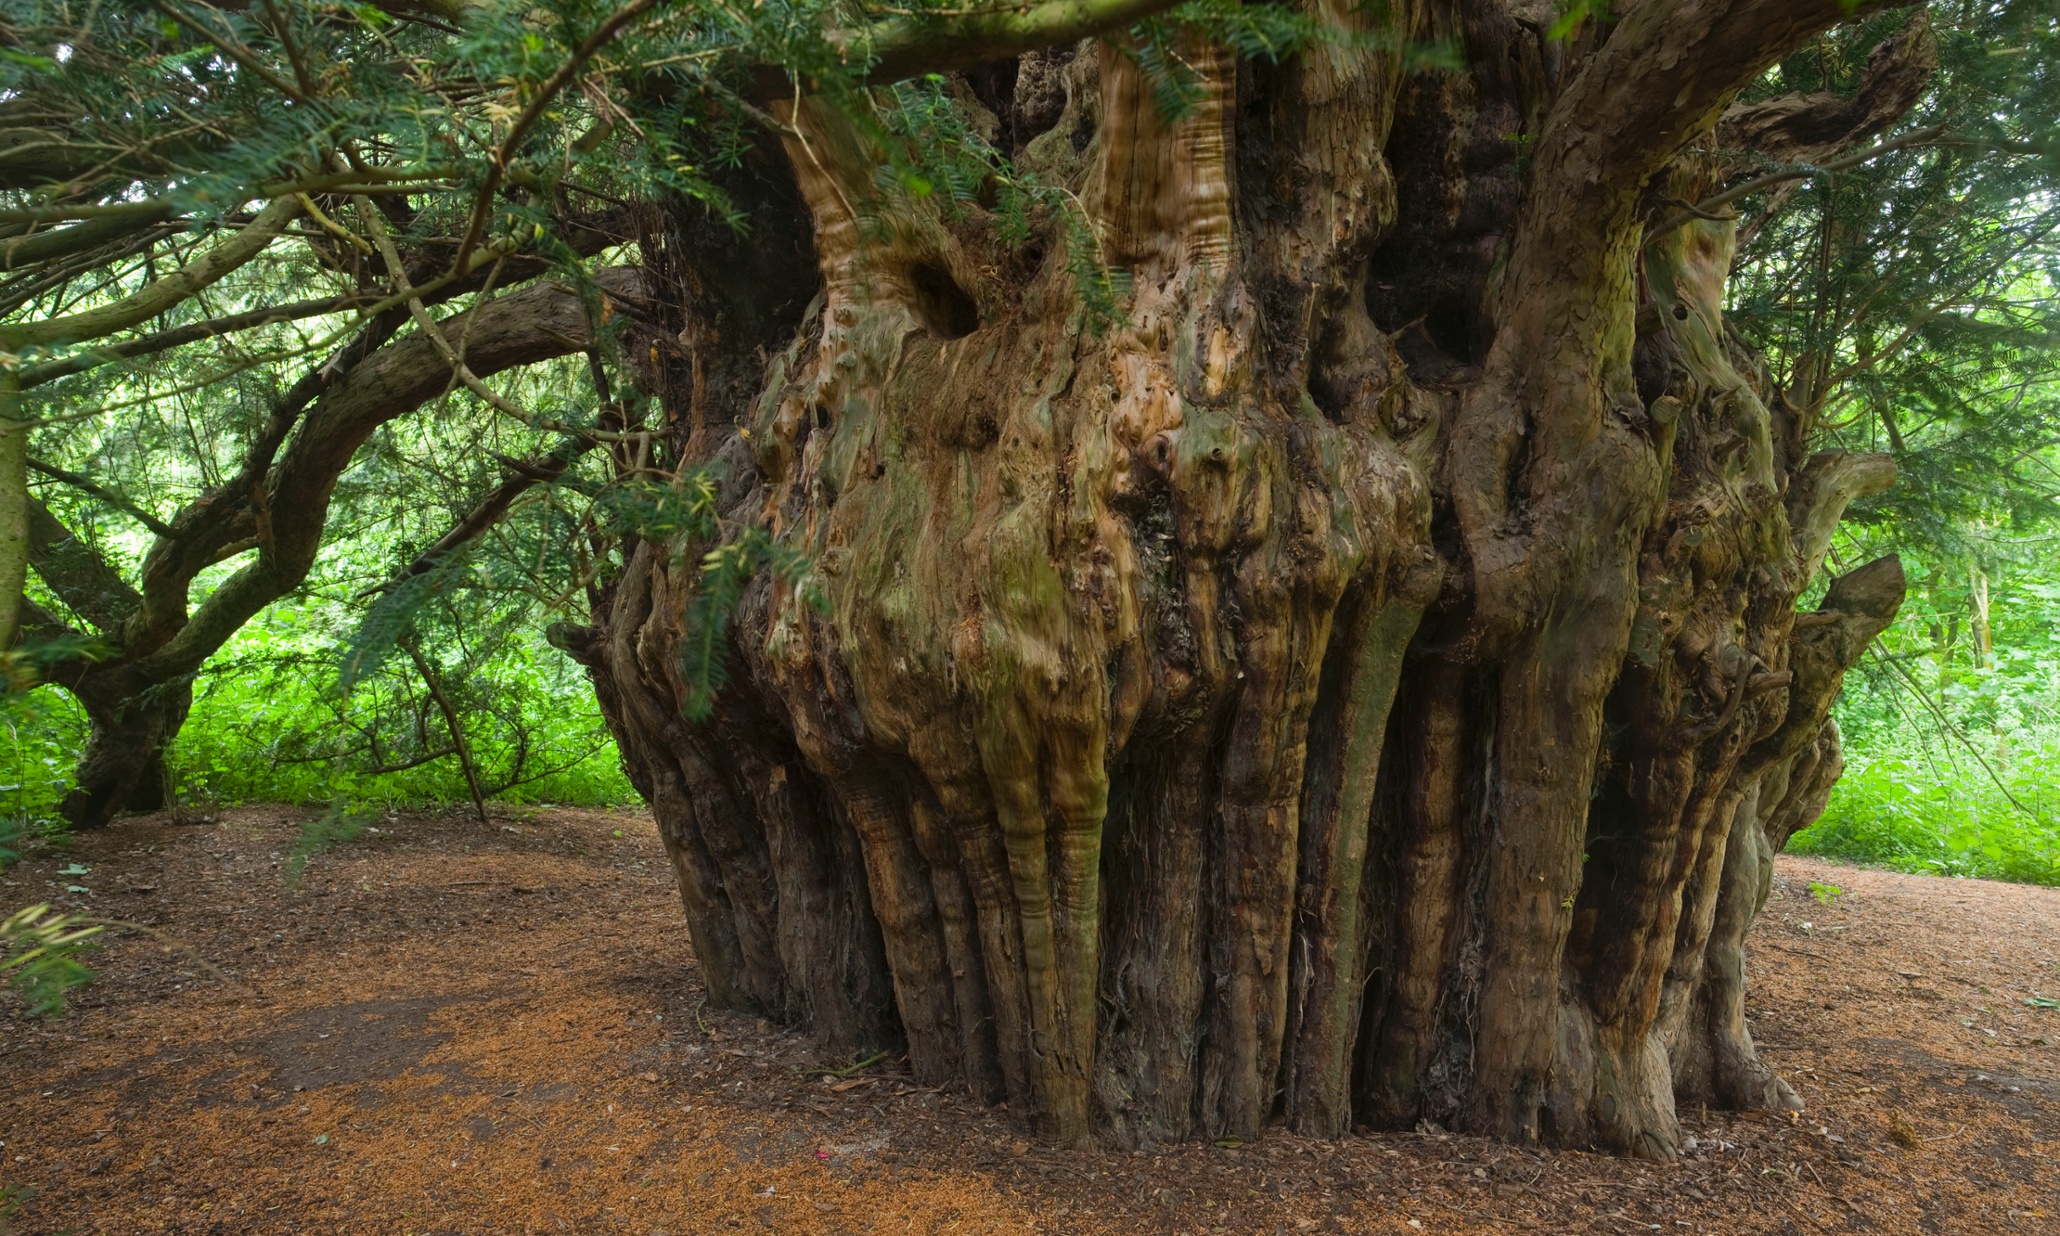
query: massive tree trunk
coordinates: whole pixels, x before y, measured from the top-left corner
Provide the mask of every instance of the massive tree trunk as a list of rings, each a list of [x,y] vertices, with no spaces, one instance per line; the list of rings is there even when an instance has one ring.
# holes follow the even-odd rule
[[[730,681],[705,724],[688,722],[680,648],[697,582],[692,545],[637,542],[596,599],[595,625],[560,640],[590,666],[636,784],[657,811],[712,998],[814,1026],[833,1051],[902,1044],[916,1077],[994,1099],[1054,1143],[1256,1136],[1276,1117],[1311,1135],[1430,1122],[1495,1136],[1672,1156],[1677,1100],[1766,1107],[1795,1099],[1757,1060],[1742,1025],[1743,933],[1764,894],[1766,859],[1836,768],[1826,715],[1843,670],[1895,612],[1902,576],[1892,558],[1842,577],[1816,613],[1795,611],[1847,502],[1890,481],[1886,459],[1808,454],[1812,425],[1784,404],[1721,323],[1732,224],[1679,213],[1723,172],[1709,134],[1743,85],[1848,11],[1834,0],[1646,0],[1561,45],[1545,37],[1555,6],[1476,0],[1363,7],[1315,0],[1321,22],[1352,34],[1268,66],[1192,38],[1180,47],[1193,104],[1169,117],[1134,54],[1101,42],[1029,55],[956,78],[962,102],[1025,170],[1065,189],[1128,284],[1112,322],[1088,313],[1056,220],[1014,248],[980,208],[950,211],[879,188],[877,136],[815,100],[784,110],[785,151],[761,150],[738,179],[759,237],[801,233],[815,249],[725,240],[685,206],[645,252],[677,303],[679,353],[656,365],[681,461],[720,460],[728,521],[766,529],[811,556],[820,609],[782,580],[758,580],[733,618]],[[1400,49],[1430,39],[1463,48],[1467,72],[1408,75]]]

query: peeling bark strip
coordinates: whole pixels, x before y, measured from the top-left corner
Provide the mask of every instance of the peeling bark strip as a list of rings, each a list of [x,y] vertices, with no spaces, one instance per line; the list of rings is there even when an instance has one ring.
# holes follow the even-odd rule
[[[1123,46],[1093,43],[982,68],[953,88],[1019,166],[1068,191],[1131,289],[1115,323],[1086,322],[1056,220],[1015,250],[986,215],[883,193],[870,136],[820,100],[785,105],[785,151],[762,150],[736,174],[737,198],[809,231],[814,258],[711,239],[686,209],[645,252],[665,276],[686,357],[658,374],[680,456],[725,462],[727,518],[766,528],[812,556],[826,613],[761,579],[736,615],[731,684],[706,726],[682,721],[679,655],[696,547],[640,545],[567,646],[589,666],[633,777],[659,816],[713,997],[813,1025],[836,1051],[904,1046],[916,1075],[996,1099],[1054,1143],[1258,1136],[1276,1118],[1315,1135],[1429,1121],[1497,1136],[1672,1156],[1677,1102],[1792,1104],[1743,1033],[1741,937],[1764,895],[1765,857],[1818,808],[1838,762],[1828,711],[1843,673],[1901,600],[1893,559],[1842,577],[1818,614],[1795,613],[1846,503],[1893,479],[1885,458],[1807,455],[1809,433],[1721,322],[1729,223],[1659,227],[1719,173],[1709,136],[1742,86],[1848,12],[1837,0],[1646,0],[1562,46],[1545,40],[1552,6],[1471,0],[1367,6],[1312,0],[1316,17],[1348,35],[1271,66],[1189,39],[1194,106],[1170,117]],[[1925,60],[1920,28],[1881,58],[1890,82],[1844,120],[1870,134]],[[1407,77],[1398,49],[1429,37],[1464,48],[1466,73]],[[1806,99],[1759,128],[1827,140]]]

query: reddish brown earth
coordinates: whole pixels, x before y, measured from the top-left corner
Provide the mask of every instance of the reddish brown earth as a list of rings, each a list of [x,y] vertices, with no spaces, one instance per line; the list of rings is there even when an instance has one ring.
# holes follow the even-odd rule
[[[1810,1104],[1798,1120],[1687,1113],[1697,1147],[1670,1166],[1512,1148],[1430,1130],[1321,1143],[1276,1133],[1253,1145],[1187,1147],[1160,1154],[1052,1152],[1021,1142],[1003,1113],[908,1084],[890,1062],[827,1079],[804,1039],[750,1019],[707,1012],[656,833],[643,815],[554,810],[496,818],[406,815],[313,860],[298,887],[281,877],[300,812],[262,807],[199,824],[137,818],[32,857],[0,878],[0,907],[42,901],[158,928],[117,938],[94,960],[101,976],[60,1020],[30,1024],[11,995],[0,999],[0,1184],[34,1190],[11,1219],[15,1232],[348,1233],[929,1233],[2060,1232],[2060,1012],[2026,1002],[2060,995],[2060,890],[1895,875],[1788,857],[1754,939],[1754,1033]],[[1810,882],[1845,890],[1823,905]]]

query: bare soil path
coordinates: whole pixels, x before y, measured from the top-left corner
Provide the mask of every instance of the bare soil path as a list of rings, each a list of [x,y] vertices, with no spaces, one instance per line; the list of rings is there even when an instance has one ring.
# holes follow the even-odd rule
[[[199,824],[137,818],[25,862],[0,879],[0,907],[42,900],[154,925],[192,953],[137,933],[114,941],[94,961],[102,976],[60,1021],[31,1024],[0,996],[0,1184],[34,1190],[11,1220],[16,1233],[731,1233],[1783,1233],[2060,1233],[2060,1010],[2042,1004],[2060,995],[2060,890],[1895,875],[1788,857],[1754,939],[1753,1027],[1766,1053],[1810,1103],[1798,1120],[1686,1113],[1697,1147],[1674,1165],[1641,1164],[1582,1153],[1535,1153],[1428,1130],[1321,1143],[1276,1133],[1253,1145],[1062,1155],[1020,1141],[1002,1113],[910,1084],[888,1061],[841,1078],[820,1077],[806,1040],[750,1019],[707,1012],[656,833],[642,814],[567,811],[388,818],[358,841],[315,857],[298,887],[281,878],[300,812],[256,807]]]

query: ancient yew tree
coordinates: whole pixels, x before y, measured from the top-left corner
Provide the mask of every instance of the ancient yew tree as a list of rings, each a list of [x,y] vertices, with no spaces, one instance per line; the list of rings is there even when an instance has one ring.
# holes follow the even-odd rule
[[[537,483],[592,503],[578,545],[590,609],[551,637],[588,667],[632,778],[660,820],[711,999],[811,1027],[833,1051],[899,1048],[924,1083],[969,1087],[1056,1143],[1256,1136],[1276,1118],[1309,1135],[1417,1125],[1671,1157],[1681,1104],[1783,1109],[1799,1100],[1756,1056],[1744,1016],[1745,933],[1767,892],[1771,854],[1820,810],[1841,766],[1831,702],[1904,593],[1893,557],[1846,569],[1808,607],[1847,505],[1893,482],[1887,456],[1823,450],[1829,366],[1790,363],[1781,382],[1724,321],[1742,197],[1866,154],[1926,89],[1936,45],[1922,10],[1837,0],[1396,0],[1273,7],[1082,0],[996,9],[563,4],[553,10],[391,2],[361,11],[167,3],[133,37],[217,51],[210,99],[244,101],[250,125],[299,125],[235,183],[267,213],[205,223],[305,246],[337,299],[223,316],[112,346],[6,318],[6,431],[45,382],[299,315],[360,314],[266,405],[240,470],[164,521],[133,585],[26,498],[0,444],[1,585],[11,520],[43,587],[104,638],[48,673],[98,710],[78,815],[98,823],[134,797],[183,710],[182,684],[236,626],[306,577],[338,475],[376,425],[458,391],[565,445],[526,463],[402,577],[422,576]],[[189,162],[240,148],[222,124],[82,155],[49,136],[84,122],[30,85],[0,103],[6,259],[130,261],[141,243],[103,220],[201,227]],[[1862,23],[1872,54],[1848,91],[1768,91],[1768,67],[1845,23]],[[589,417],[522,408],[485,379],[568,352],[587,356]],[[200,571],[252,554],[189,615]],[[30,628],[61,641],[68,618],[30,605]]]
[[[1840,762],[1827,712],[1843,671],[1895,613],[1903,582],[1892,558],[1841,575],[1818,609],[1797,612],[1847,502],[1892,481],[1887,458],[1815,453],[1807,393],[1773,389],[1721,316],[1735,221],[1702,202],[1759,159],[1823,158],[1893,121],[1923,84],[1931,48],[1920,19],[1883,44],[1863,95],[1733,103],[1770,63],[1850,14],[1838,3],[1644,0],[1556,38],[1552,5],[1474,1],[1308,9],[1322,36],[1278,62],[1239,56],[1198,29],[1152,51],[1177,60],[1186,97],[1169,106],[1144,48],[1122,34],[976,65],[949,88],[977,131],[1084,214],[1099,264],[1128,274],[1102,315],[1056,224],[1012,245],[990,210],[897,192],[877,174],[902,134],[805,97],[773,102],[783,138],[735,179],[758,222],[737,242],[684,213],[648,258],[677,288],[680,356],[663,376],[683,454],[723,463],[722,515],[809,555],[807,586],[764,574],[737,600],[726,686],[697,723],[681,643],[714,576],[667,543],[637,545],[586,629],[560,635],[591,667],[631,769],[666,833],[702,969],[716,1001],[806,1023],[842,1048],[902,1043],[920,1080],[970,1086],[1059,1143],[1255,1136],[1277,1115],[1307,1134],[1417,1124],[1671,1157],[1679,1104],[1783,1108],[1797,1100],[1757,1059],[1744,1021],[1742,936],[1767,889],[1769,852],[1819,809]],[[1413,72],[1405,50],[1428,39],[1463,51],[1463,70]]]

